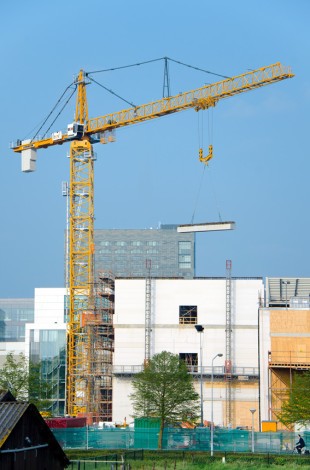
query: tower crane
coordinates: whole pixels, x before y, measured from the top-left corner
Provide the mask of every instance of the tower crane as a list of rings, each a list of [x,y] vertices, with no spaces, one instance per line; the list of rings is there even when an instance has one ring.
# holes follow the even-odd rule
[[[93,309],[94,279],[93,269],[94,263],[94,160],[93,143],[111,141],[111,132],[115,129],[147,121],[177,112],[192,108],[198,111],[214,107],[220,100],[293,77],[290,67],[276,63],[220,81],[190,91],[167,97],[151,102],[94,118],[89,118],[86,90],[87,81],[87,73],[81,69],[75,82],[77,89],[76,108],[74,122],[69,124],[65,133],[55,132],[49,137],[43,139],[18,141],[11,146],[14,152],[22,154],[22,170],[27,172],[35,170],[37,150],[70,142],[69,225],[69,318],[67,332],[67,382],[66,413],[74,417],[81,412],[91,413],[93,409],[91,378],[92,372],[90,363],[85,352],[85,336],[89,330],[81,320],[82,316]]]

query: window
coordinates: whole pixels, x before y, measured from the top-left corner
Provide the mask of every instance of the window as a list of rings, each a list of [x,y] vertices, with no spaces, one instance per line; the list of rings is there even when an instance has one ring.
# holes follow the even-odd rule
[[[191,269],[191,263],[187,262],[181,262],[183,263],[179,263],[179,269]]]
[[[190,252],[192,246],[190,241],[180,241],[179,244],[179,254],[186,253]]]
[[[132,245],[135,246],[141,246],[143,243],[140,241],[132,241]]]
[[[145,243],[149,246],[156,246],[157,244],[157,242],[155,241],[148,241]]]
[[[179,254],[179,268],[182,269],[190,269],[191,267],[191,255],[189,254]]]
[[[179,261],[182,262],[191,262],[191,255],[179,255]]]
[[[179,306],[179,324],[197,324],[197,306]]]
[[[126,244],[126,242],[122,241],[117,241],[116,244],[116,246],[125,246]]]
[[[191,372],[198,372],[198,354],[196,353],[179,353],[179,358],[184,361],[190,373]]]

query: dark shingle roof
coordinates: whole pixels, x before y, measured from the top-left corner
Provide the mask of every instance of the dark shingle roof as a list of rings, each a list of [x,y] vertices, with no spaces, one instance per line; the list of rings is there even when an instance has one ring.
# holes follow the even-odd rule
[[[16,401],[15,397],[12,394],[9,390],[6,390],[0,389],[0,402],[9,402]]]
[[[0,452],[15,427],[18,426],[18,423],[25,413],[30,413],[31,419],[36,422],[41,436],[44,440],[58,457],[59,460],[65,468],[69,464],[69,460],[52,432],[40,414],[36,407],[32,404],[20,402],[17,402],[11,394],[6,398],[13,399],[13,401],[0,401]]]
[[[19,420],[23,415],[29,405],[28,403],[21,403],[15,401],[11,402],[4,402],[0,403],[0,449],[16,425]]]

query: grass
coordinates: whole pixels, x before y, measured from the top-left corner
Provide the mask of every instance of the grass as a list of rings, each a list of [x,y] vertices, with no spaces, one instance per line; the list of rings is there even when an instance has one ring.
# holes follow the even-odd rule
[[[143,451],[143,459],[141,459],[142,455],[138,452],[139,460],[133,460],[133,452],[126,453],[119,450],[114,452],[95,450],[86,451],[69,449],[65,451],[70,460],[80,461],[80,464],[72,462],[69,468],[74,469],[88,470],[95,469],[99,470],[122,469],[120,463],[122,454],[127,454],[123,470],[209,470],[240,470],[240,467],[252,470],[258,469],[263,470],[296,470],[302,468],[310,468],[310,457],[306,456],[277,454],[240,454],[228,453],[224,456],[224,454],[216,454],[212,459],[208,452]],[[100,460],[106,457],[111,463],[98,462],[100,456]],[[117,458],[118,465],[111,466],[112,460],[115,462]],[[88,461],[92,458],[97,458],[97,463]],[[225,463],[223,462],[222,458],[225,457]]]

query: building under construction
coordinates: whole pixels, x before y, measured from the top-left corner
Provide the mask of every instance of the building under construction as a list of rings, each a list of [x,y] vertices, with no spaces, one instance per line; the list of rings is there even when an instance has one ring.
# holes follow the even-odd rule
[[[211,411],[211,386],[213,392],[215,424],[228,427],[249,426],[251,422],[251,415],[248,409],[259,409],[258,328],[258,309],[264,294],[264,287],[262,278],[232,278],[229,264],[226,278],[205,278],[189,280],[175,279],[153,279],[149,280],[129,279],[118,279],[115,284],[116,304],[114,323],[115,347],[113,371],[113,421],[122,421],[124,417],[132,415],[132,407],[129,395],[131,391],[130,381],[133,375],[141,370],[146,354],[151,356],[164,350],[177,354],[186,361],[189,370],[195,378],[195,385],[198,392],[201,378],[203,382],[203,415],[206,421],[210,421]],[[258,425],[259,412],[255,414],[256,429]],[[202,332],[197,332],[196,325],[203,326]],[[147,330],[149,336],[147,342],[145,337]],[[144,347],[148,343],[148,352]]]
[[[301,374],[306,370],[310,370],[310,278],[267,278],[266,287],[266,307],[261,309],[259,314],[260,374],[260,407],[262,420],[278,422],[278,430],[286,427],[279,423],[279,415],[281,411],[283,402],[288,399],[295,375]]]
[[[88,317],[88,339],[84,345],[86,358],[92,362],[88,377],[88,391],[93,407],[88,410],[94,420],[123,422],[125,416],[129,422],[132,409],[129,397],[132,377],[142,369],[145,358],[163,350],[167,350],[177,354],[185,360],[195,380],[196,390],[200,391],[201,379],[203,386],[203,413],[205,421],[211,421],[211,392],[213,387],[214,415],[214,424],[232,427],[252,427],[250,409],[255,410],[254,417],[255,430],[260,429],[261,423],[277,422],[283,401],[287,398],[294,376],[310,369],[309,339],[310,329],[310,278],[267,278],[264,285],[262,278],[236,278],[231,275],[231,265],[227,263],[227,276],[222,278],[170,279],[154,279],[150,276],[138,279],[115,278],[109,273],[101,273],[95,285],[96,303],[93,315]],[[9,303],[7,299],[0,301],[0,306],[3,313],[1,345],[1,357],[11,351],[23,351],[32,360],[42,362],[44,378],[52,387],[51,412],[57,416],[65,414],[66,326],[66,288],[35,289],[35,303],[34,320],[25,323],[25,332],[14,342],[7,342],[5,334],[6,329],[11,332],[15,304],[19,310],[22,302]],[[202,326],[201,333],[197,332],[196,325]]]

